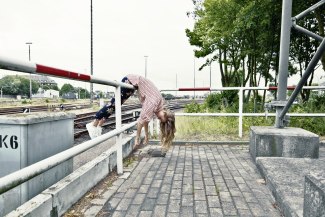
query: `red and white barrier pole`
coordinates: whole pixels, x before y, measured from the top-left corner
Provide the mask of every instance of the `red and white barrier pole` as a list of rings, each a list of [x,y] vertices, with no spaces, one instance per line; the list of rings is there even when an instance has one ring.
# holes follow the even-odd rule
[[[87,82],[101,84],[108,85],[116,87],[120,86],[122,87],[134,89],[132,85],[116,81],[106,80],[98,78],[85,74],[70,71],[56,68],[43,65],[31,62],[22,61],[11,58],[0,56],[0,69],[4,69],[13,71],[17,71],[25,73],[41,74],[46,75],[64,78],[77,80]]]

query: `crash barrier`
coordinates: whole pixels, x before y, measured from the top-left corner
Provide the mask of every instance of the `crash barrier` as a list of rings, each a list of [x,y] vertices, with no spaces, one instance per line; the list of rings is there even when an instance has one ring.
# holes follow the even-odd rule
[[[92,83],[107,85],[115,87],[115,95],[116,107],[115,111],[116,125],[116,130],[112,131],[93,140],[64,151],[40,161],[34,164],[27,166],[23,164],[24,168],[0,178],[0,193],[1,195],[9,190],[14,188],[38,175],[43,173],[56,166],[100,143],[114,136],[117,136],[115,148],[116,149],[117,169],[118,174],[123,174],[123,162],[122,139],[122,133],[135,125],[135,122],[126,125],[122,127],[121,108],[121,88],[135,89],[133,86],[125,83],[97,78],[96,77],[80,73],[64,70],[42,65],[35,63],[22,61],[11,58],[0,56],[0,68],[15,71],[26,73],[40,74],[47,75],[69,79],[72,79]],[[3,131],[1,131],[1,137],[6,135],[2,135]],[[25,197],[22,201],[23,203],[26,199]],[[46,141],[43,141],[43,146]],[[28,147],[27,143],[26,147]]]

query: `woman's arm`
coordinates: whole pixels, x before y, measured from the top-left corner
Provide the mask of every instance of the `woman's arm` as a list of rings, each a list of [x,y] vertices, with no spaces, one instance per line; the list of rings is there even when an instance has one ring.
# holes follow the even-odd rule
[[[139,145],[140,141],[140,139],[142,128],[146,129],[145,130],[145,137],[144,144],[147,144],[148,142],[149,137],[148,134],[148,122],[142,122],[144,123],[138,122],[137,127],[137,132],[135,140],[135,147]]]

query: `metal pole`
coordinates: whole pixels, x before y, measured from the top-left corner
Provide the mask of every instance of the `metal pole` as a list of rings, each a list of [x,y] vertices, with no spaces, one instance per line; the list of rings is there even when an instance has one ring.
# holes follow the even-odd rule
[[[243,130],[243,88],[240,88],[239,95],[239,137],[242,138]]]
[[[31,57],[30,44],[31,46],[32,42],[26,42],[27,46],[28,44],[29,54],[29,63],[31,61]],[[31,76],[31,72],[30,75],[30,79],[29,77],[30,83],[30,100],[32,100],[32,85]]]
[[[122,127],[121,110],[121,86],[117,86],[116,88],[115,95],[115,111],[116,125],[116,129],[120,129]],[[116,144],[117,142],[117,173],[119,174],[123,174],[123,161],[122,142],[122,134],[118,134]]]
[[[177,88],[177,72],[176,74],[176,90]],[[175,96],[177,96],[177,91],[175,91]]]
[[[148,56],[144,56],[145,58],[145,78],[147,78],[147,60]]]
[[[92,0],[91,1],[91,12],[90,10],[91,14],[91,55],[90,72],[92,76],[93,74],[93,11]],[[93,83],[90,83],[90,102],[92,105],[93,101]]]
[[[211,66],[212,62],[210,62],[210,89],[211,87]],[[210,90],[210,92],[211,92],[211,91]]]
[[[195,63],[195,56],[194,59],[194,70],[193,68],[194,74],[194,89],[196,85],[195,84],[195,66],[196,68]],[[195,98],[195,89],[194,91],[194,100]]]
[[[323,40],[316,52],[314,56],[308,65],[305,72],[300,80],[297,85],[297,86],[291,95],[289,99],[279,116],[280,119],[283,119],[287,111],[288,111],[292,104],[295,99],[303,87],[303,86],[312,72],[313,72],[315,67],[325,51],[325,39],[323,39]]]
[[[320,1],[314,5],[302,12],[296,16],[295,15],[295,19],[301,19],[307,15],[312,11],[316,9],[321,6],[321,5],[325,3],[325,0],[322,0]]]
[[[290,35],[290,34],[292,23],[291,19],[292,7],[292,0],[283,0],[282,9],[281,35],[280,42],[280,48],[279,67],[278,84],[277,101],[286,101],[287,89],[288,66],[289,58]],[[280,119],[280,114],[283,108],[284,107],[277,107],[276,110],[276,116],[275,127],[279,128],[283,127],[282,119]]]

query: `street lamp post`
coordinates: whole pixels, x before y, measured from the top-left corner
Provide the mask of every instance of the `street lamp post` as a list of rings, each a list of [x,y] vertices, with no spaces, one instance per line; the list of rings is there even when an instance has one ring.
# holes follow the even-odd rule
[[[145,78],[147,78],[147,60],[148,56],[144,56],[145,58]]]
[[[175,94],[177,97],[177,85],[178,87],[177,82],[177,72],[176,74],[176,89]]]
[[[29,54],[29,61],[31,61],[31,52],[30,47],[32,44],[32,42],[26,42],[27,46],[28,44]],[[31,72],[30,75],[30,80],[29,78],[30,82],[30,100],[32,100],[32,85],[31,76]]]
[[[194,59],[194,90],[195,88],[195,66],[196,68],[195,63],[195,56]],[[195,89],[194,91],[194,100],[195,98]]]

